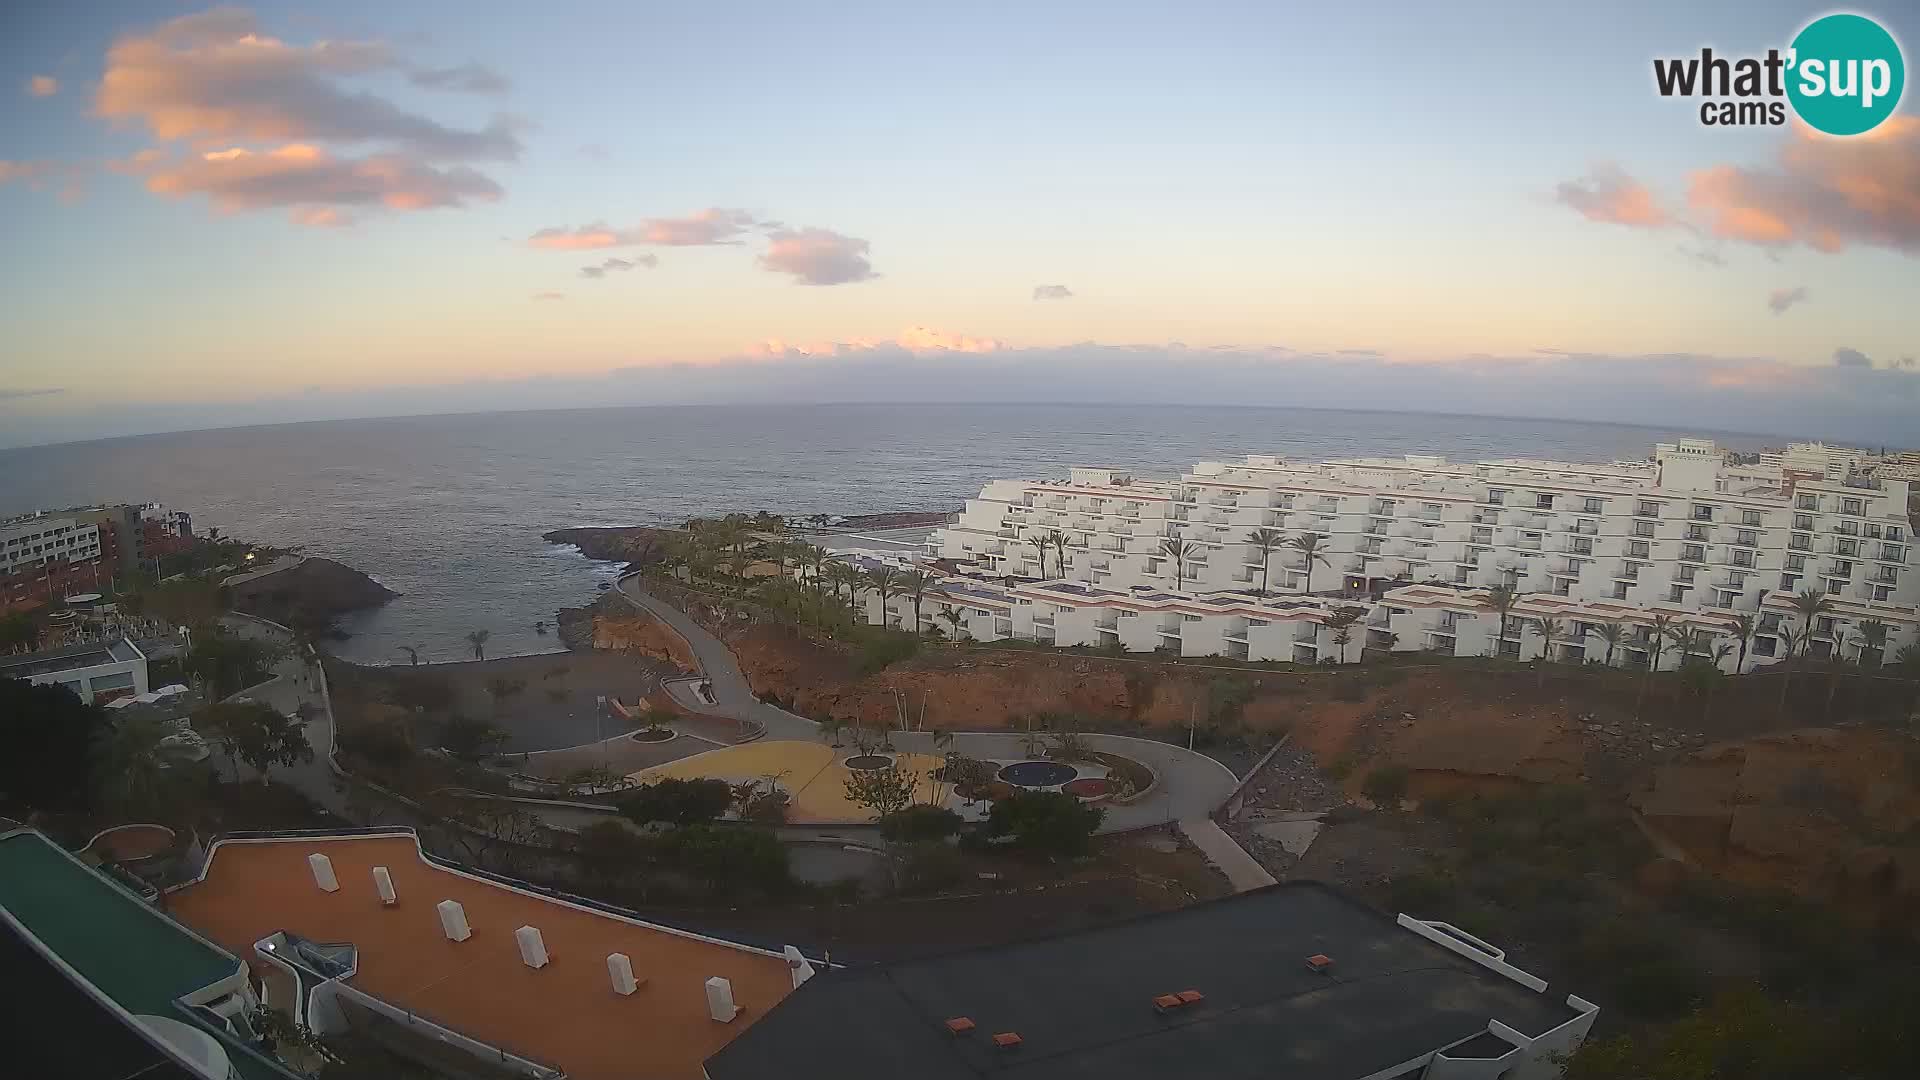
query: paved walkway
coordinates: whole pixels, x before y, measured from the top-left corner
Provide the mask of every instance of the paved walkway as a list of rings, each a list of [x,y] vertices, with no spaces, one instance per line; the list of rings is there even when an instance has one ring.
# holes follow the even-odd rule
[[[1133,758],[1152,769],[1160,780],[1151,794],[1133,804],[1107,806],[1102,832],[1127,831],[1210,814],[1223,804],[1238,782],[1230,769],[1212,758],[1168,743],[1116,735],[1082,734],[1082,740],[1089,748]],[[818,724],[757,700],[729,647],[681,610],[639,589],[637,577],[626,577],[617,584],[621,596],[658,617],[688,642],[706,678],[711,680],[715,704],[710,705],[694,696],[690,684],[667,684],[678,702],[689,711],[755,721],[766,725],[768,740],[811,740],[821,738]],[[950,749],[970,757],[1005,760],[1027,757],[1023,735],[1004,732],[958,733]],[[899,751],[938,754],[931,732],[893,732],[892,745]]]
[[[244,616],[230,615],[222,617],[222,626],[249,640],[261,641],[284,651],[271,681],[244,691],[236,697],[268,704],[285,715],[293,715],[304,705],[310,707],[304,730],[313,752],[313,760],[271,769],[270,781],[293,787],[321,807],[345,818],[346,800],[345,789],[329,768],[326,756],[334,738],[334,720],[326,697],[321,690],[321,673],[290,640],[289,634],[261,621]],[[259,774],[242,763],[234,763],[240,776],[257,778]]]
[[[1276,884],[1276,879],[1219,827],[1211,818],[1203,816],[1179,819],[1178,827],[1215,867],[1222,871],[1238,893]]]

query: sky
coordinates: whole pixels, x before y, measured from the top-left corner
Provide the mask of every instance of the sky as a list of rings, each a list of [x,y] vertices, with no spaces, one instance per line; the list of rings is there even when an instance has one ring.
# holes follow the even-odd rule
[[[761,4],[336,2],[211,8],[162,0],[11,1],[0,22],[0,446],[287,420],[537,407],[748,401],[1123,401],[1338,406],[1572,417],[1920,445],[1920,91],[1872,134],[1840,140],[1789,126],[1705,127],[1694,103],[1656,94],[1651,59],[1779,48],[1828,5],[1768,1],[1567,5],[1470,0],[1449,4]],[[1879,19],[1916,59],[1920,8],[1905,0],[1847,8]]]

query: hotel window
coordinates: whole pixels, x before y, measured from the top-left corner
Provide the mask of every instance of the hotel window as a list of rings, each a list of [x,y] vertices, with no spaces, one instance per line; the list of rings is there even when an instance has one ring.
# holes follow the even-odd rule
[[[1675,568],[1674,580],[1682,582],[1691,582],[1694,580],[1697,568],[1689,565],[1680,565]]]
[[[1583,537],[1573,539],[1572,546],[1572,550],[1579,554],[1591,554],[1593,550],[1592,540]]]
[[[1811,550],[1812,539],[1810,534],[1800,533],[1793,533],[1790,538],[1788,546],[1790,550],[1803,551]]]
[[[1184,622],[1198,622],[1202,620],[1202,615],[1186,614],[1182,616]]]
[[[1660,517],[1660,504],[1656,502],[1643,500],[1638,503],[1635,515],[1643,517]]]
[[[1649,558],[1650,546],[1647,542],[1640,540],[1633,540],[1628,542],[1627,553],[1631,557],[1644,558]]]
[[[1750,547],[1756,546],[1757,542],[1757,533],[1750,530],[1742,529],[1737,531],[1734,542],[1736,545]]]
[[[1603,512],[1604,508],[1604,500],[1597,497],[1586,497],[1583,502],[1583,512],[1590,514],[1599,514]]]
[[[1705,550],[1702,545],[1692,544],[1683,545],[1680,557],[1681,559],[1694,562],[1705,562]]]
[[[1455,582],[1463,584],[1469,582],[1470,568],[1465,566],[1458,566],[1455,572]]]
[[[1717,595],[1716,600],[1717,606],[1724,608],[1730,608],[1734,605],[1737,594],[1731,591],[1720,591]]]
[[[1886,529],[1885,539],[1891,542],[1897,542],[1903,540],[1904,535],[1901,527],[1894,525],[1889,525]]]
[[[1742,513],[1742,524],[1749,526],[1759,526],[1762,522],[1762,516],[1761,512],[1754,510],[1744,510]]]
[[[1808,494],[1802,494],[1797,497],[1796,505],[1798,509],[1811,511],[1818,509],[1819,499],[1818,495]]]
[[[1887,561],[1900,562],[1905,562],[1906,551],[1903,546],[1895,544],[1882,544],[1880,558]]]
[[[1541,509],[1553,509],[1554,505],[1555,496],[1551,494],[1536,493],[1536,508]]]
[[[1844,498],[1842,502],[1842,514],[1858,516],[1863,513],[1863,500],[1855,498]]]
[[[1680,603],[1685,601],[1686,597],[1687,587],[1682,585],[1673,585],[1670,589],[1668,598],[1670,602]]]
[[[1840,539],[1835,541],[1835,554],[1851,556],[1857,555],[1857,541],[1849,539]]]
[[[1506,491],[1502,489],[1489,488],[1486,501],[1491,504],[1498,505],[1504,505],[1505,501]]]
[[[1692,518],[1697,521],[1713,521],[1714,509],[1711,505],[1696,504],[1692,507],[1691,514]]]
[[[1853,563],[1843,560],[1837,560],[1833,565],[1830,576],[1838,578],[1850,578],[1853,571]]]
[[[1654,537],[1657,526],[1654,521],[1634,521],[1633,526],[1633,535],[1639,537]]]
[[[1614,586],[1612,594],[1612,598],[1622,600],[1627,599],[1629,585],[1623,582],[1617,582]]]
[[[1780,590],[1790,592],[1796,589],[1801,579],[1799,575],[1791,574],[1782,574],[1781,579]]]
[[[1737,550],[1733,553],[1732,560],[1732,565],[1742,567],[1750,567],[1754,566],[1754,557],[1751,552],[1742,550]]]
[[[1793,518],[1792,528],[1800,530],[1810,530],[1814,527],[1812,515],[1803,513],[1796,513]]]
[[[1873,591],[1873,599],[1876,601],[1888,601],[1892,599],[1893,587],[1881,585],[1883,586],[1876,586]]]
[[[1836,523],[1834,530],[1838,535],[1853,536],[1858,536],[1860,531],[1857,523],[1850,521],[1841,521]]]
[[[1689,525],[1686,534],[1686,539],[1693,541],[1705,541],[1709,539],[1708,530],[1703,526],[1696,524],[1694,525]]]
[[[1821,617],[1817,620],[1816,627],[1816,632],[1822,635],[1831,635],[1834,629],[1835,621],[1832,617]]]

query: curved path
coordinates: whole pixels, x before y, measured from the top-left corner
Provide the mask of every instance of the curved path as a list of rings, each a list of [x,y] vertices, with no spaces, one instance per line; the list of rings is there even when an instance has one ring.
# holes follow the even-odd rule
[[[1129,831],[1185,819],[1204,818],[1225,803],[1239,781],[1230,769],[1210,757],[1167,743],[1124,736],[1083,733],[1082,740],[1091,748],[1130,757],[1153,769],[1160,781],[1149,795],[1133,804],[1108,804],[1102,832]],[[639,589],[635,575],[620,579],[617,591],[631,603],[657,616],[688,643],[706,678],[712,681],[712,705],[695,697],[692,681],[667,684],[675,700],[690,711],[764,724],[769,739],[812,740],[821,737],[817,723],[757,700],[729,647],[680,609]],[[1027,757],[1024,736],[1005,732],[957,732],[951,749],[972,757],[1005,760]],[[930,732],[895,732],[891,735],[895,749],[939,755]]]

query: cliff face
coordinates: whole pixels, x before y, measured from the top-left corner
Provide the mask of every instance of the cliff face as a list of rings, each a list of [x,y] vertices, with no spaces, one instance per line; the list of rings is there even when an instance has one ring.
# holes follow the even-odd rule
[[[661,550],[664,538],[675,531],[639,526],[620,527],[584,527],[557,529],[542,534],[547,542],[575,546],[585,557],[597,560],[627,562],[627,570],[635,570],[653,561]]]
[[[326,622],[349,612],[382,605],[399,595],[357,570],[326,558],[309,558],[294,567],[230,586],[230,605],[235,609],[288,625],[304,622]]]

